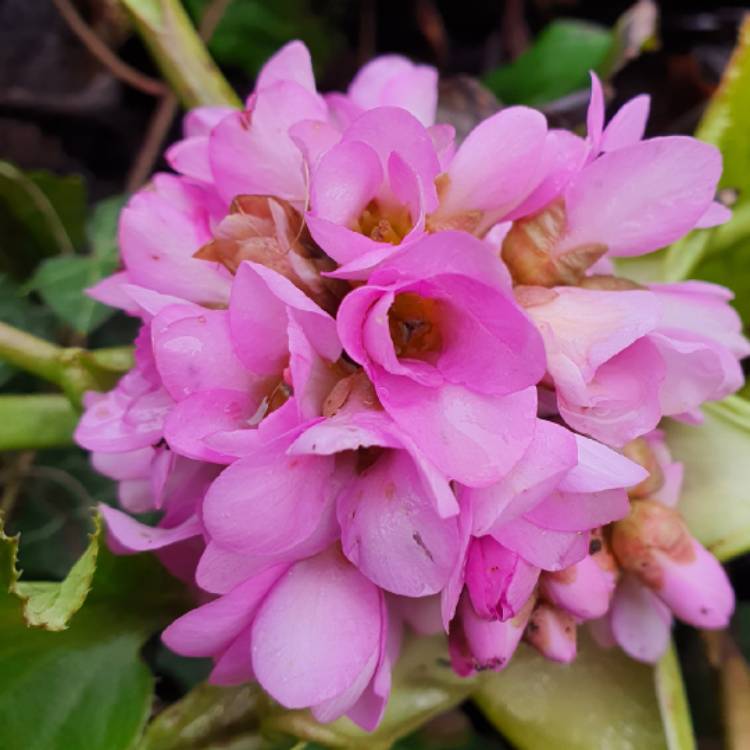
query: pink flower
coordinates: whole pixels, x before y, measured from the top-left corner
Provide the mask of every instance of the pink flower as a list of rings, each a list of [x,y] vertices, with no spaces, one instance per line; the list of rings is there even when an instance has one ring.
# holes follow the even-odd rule
[[[437,71],[430,66],[416,65],[406,58],[399,55],[384,55],[373,60],[364,66],[357,74],[348,89],[346,97],[340,94],[329,94],[326,98],[330,108],[336,112],[339,120],[348,123],[364,111],[385,106],[402,108],[414,116],[426,127],[434,124],[437,105]]]
[[[392,106],[374,109],[351,120],[338,142],[309,160],[311,173],[310,210],[306,219],[314,237],[327,253],[343,265],[336,275],[351,278],[366,277],[368,269],[393,253],[396,246],[419,238],[425,231],[460,229],[480,236],[519,208],[525,199],[539,204],[557,183],[553,178],[535,193],[546,169],[542,156],[548,134],[543,116],[522,106],[504,110],[476,127],[453,155],[450,134],[445,146],[446,132],[426,128],[407,111]],[[549,142],[556,144],[562,139],[554,135]]]
[[[349,356],[364,367],[384,408],[403,433],[418,443],[425,454],[450,477],[470,485],[487,484],[501,477],[519,459],[532,437],[536,400],[535,384],[544,366],[540,337],[511,298],[503,268],[482,243],[462,233],[446,232],[416,241],[377,269],[368,282],[346,296],[337,315],[338,332]]]
[[[738,360],[750,353],[726,289],[699,282],[641,286],[615,276],[611,258],[653,252],[693,228],[721,223],[728,213],[713,200],[721,163],[716,149],[687,137],[642,140],[649,103],[643,96],[627,103],[605,127],[602,87],[594,76],[585,138],[549,128],[543,115],[526,107],[508,107],[482,122],[457,147],[452,127],[436,124],[436,71],[392,55],[367,64],[344,94],[319,95],[305,45],[291,41],[266,64],[242,110],[202,108],[187,115],[183,139],[166,156],[179,175],[160,175],[128,202],[120,221],[122,269],[92,289],[92,295],[141,319],[135,366],[108,394],[89,394],[76,437],[99,470],[119,482],[120,509],[103,507],[110,543],[117,553],[154,552],[173,573],[202,590],[199,605],[164,631],[166,645],[182,654],[213,659],[212,681],[224,685],[254,680],[288,709],[310,708],[319,722],[345,715],[368,730],[383,716],[404,624],[419,634],[447,632],[451,662],[459,675],[506,666],[522,638],[547,658],[566,663],[575,657],[577,628],[583,621],[639,659],[655,661],[666,646],[673,615],[701,627],[725,626],[734,603],[721,565],[691,536],[675,508],[682,476],[655,427],[665,415],[699,423],[701,404],[735,391],[743,382]],[[149,509],[162,513],[156,525],[144,525],[130,515]]]
[[[388,617],[382,593],[334,548],[289,566],[276,566],[241,583],[225,595],[184,615],[167,628],[163,637],[168,646],[178,653],[190,656],[212,656],[216,663],[210,681],[220,684],[240,683],[255,677],[271,696],[290,708],[311,708],[318,721],[331,721],[345,714],[365,729],[373,729],[380,720],[390,688],[390,664],[392,655],[388,653]]]
[[[678,415],[695,409],[703,402],[722,398],[739,388],[743,378],[738,359],[750,351],[741,331],[740,319],[728,304],[728,292],[696,281],[679,284],[655,285],[649,289],[626,288],[615,291],[572,287],[523,290],[519,298],[544,339],[548,374],[555,389],[560,414],[571,427],[617,447],[654,429],[663,416]]]
[[[544,191],[548,206],[538,202],[513,218],[519,219],[503,243],[502,253],[517,283],[550,285],[579,282],[587,269],[602,257],[624,257],[646,254],[670,244],[695,227],[713,226],[727,220],[729,211],[713,201],[721,171],[721,155],[715,147],[688,137],[674,136],[641,140],[648,111],[648,100],[640,96],[624,105],[605,129],[601,86],[594,75],[592,82],[592,98],[588,116],[589,137],[583,150],[577,142],[570,142],[551,163],[544,181],[552,188]]]
[[[305,219],[314,238],[331,258],[343,265],[347,274],[361,272],[394,252],[394,245],[408,242],[424,234],[426,215],[437,207],[437,193],[434,184],[440,170],[440,163],[428,131],[406,110],[393,107],[382,107],[364,113],[355,119],[343,133],[339,142],[328,150],[311,166],[310,209]]]

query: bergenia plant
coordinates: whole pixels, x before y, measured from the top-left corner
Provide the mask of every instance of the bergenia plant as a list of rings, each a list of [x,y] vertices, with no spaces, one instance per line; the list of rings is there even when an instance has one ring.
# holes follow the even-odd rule
[[[175,653],[214,660],[210,681],[223,686],[255,681],[286,709],[310,708],[319,723],[345,716],[369,732],[381,722],[404,639],[444,632],[446,656],[458,675],[506,668],[523,640],[553,662],[572,662],[581,628],[638,660],[655,663],[666,650],[674,617],[700,628],[724,628],[734,608],[733,591],[720,564],[691,534],[679,512],[681,472],[657,426],[666,417],[700,425],[702,404],[733,394],[744,382],[739,360],[750,353],[727,289],[701,282],[639,284],[618,272],[617,259],[652,253],[695,229],[725,222],[730,212],[714,200],[723,161],[716,147],[682,136],[643,139],[649,100],[632,99],[605,125],[601,84],[593,75],[586,136],[552,129],[539,111],[521,106],[503,108],[456,143],[451,126],[436,122],[437,73],[392,55],[365,65],[346,93],[319,94],[305,45],[292,41],[269,60],[243,107],[194,109],[185,119],[184,138],[166,151],[174,173],[156,175],[121,211],[119,234],[122,269],[89,291],[95,297],[139,319],[135,366],[109,394],[90,393],[76,436],[100,471],[120,482],[121,511],[103,505],[111,545],[119,554],[153,551],[174,574],[196,586],[196,606],[166,628],[162,639]],[[149,510],[162,514],[156,526],[139,523],[132,514]]]
[[[626,746],[688,750],[692,736],[671,640],[675,621],[705,632],[728,627],[736,598],[722,563],[749,544],[725,533],[735,522],[723,499],[747,463],[722,429],[750,429],[750,408],[737,398],[750,345],[728,288],[675,273],[649,273],[674,258],[687,267],[703,237],[732,219],[717,138],[645,137],[650,98],[637,95],[606,120],[604,86],[592,72],[585,126],[574,132],[552,127],[542,112],[527,106],[502,106],[461,136],[438,118],[438,70],[391,53],[362,66],[345,92],[318,92],[307,46],[291,40],[266,62],[245,102],[236,101],[192,31],[169,52],[169,24],[187,20],[165,12],[162,27],[128,1],[168,79],[189,107],[179,140],[165,149],[167,167],[130,196],[118,216],[118,269],[86,290],[90,297],[131,317],[135,334],[128,367],[114,366],[102,352],[55,348],[0,323],[0,357],[57,383],[81,410],[73,437],[97,472],[117,483],[117,505],[102,502],[97,513],[108,547],[95,574],[95,543],[61,585],[19,582],[13,540],[0,532],[0,587],[15,598],[0,599],[0,653],[5,647],[5,620],[63,631],[86,597],[91,641],[137,651],[157,629],[161,645],[147,645],[188,672],[209,663],[208,684],[238,691],[200,694],[164,720],[138,750],[224,746],[241,726],[238,748],[268,741],[382,748],[470,695],[521,749],[610,747],[604,733],[580,742],[521,730],[554,691],[595,694],[609,680],[647,684],[646,716],[659,701],[665,728],[654,742]],[[50,682],[59,685],[82,636],[55,632],[63,645],[43,656],[23,641],[11,684],[23,694],[26,664],[55,664]],[[95,607],[128,589],[128,602],[107,613],[114,635],[101,636]],[[70,748],[81,747],[57,703],[50,710]],[[150,710],[147,702],[121,720],[139,734]],[[13,727],[13,711],[3,710],[4,681],[0,685],[0,723]],[[119,566],[125,576],[107,578],[107,566]],[[609,730],[631,736],[614,719]]]

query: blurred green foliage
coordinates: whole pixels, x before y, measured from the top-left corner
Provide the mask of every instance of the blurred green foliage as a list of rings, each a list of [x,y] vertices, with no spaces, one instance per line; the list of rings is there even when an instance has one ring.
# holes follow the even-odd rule
[[[333,21],[345,11],[346,3],[341,0],[328,0],[322,8],[319,2],[314,11],[310,0],[276,0],[269,2],[262,0],[232,0],[209,43],[209,50],[220,65],[235,67],[253,75],[257,73],[263,64],[287,41],[298,38],[304,41],[310,50],[314,65],[320,70],[342,44],[343,37]],[[186,0],[185,4],[194,19],[199,19],[210,0]]]

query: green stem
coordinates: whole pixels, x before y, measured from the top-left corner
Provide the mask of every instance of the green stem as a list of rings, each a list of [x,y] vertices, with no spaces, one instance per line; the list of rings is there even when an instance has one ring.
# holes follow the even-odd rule
[[[179,0],[119,0],[131,16],[139,33],[150,50],[162,73],[185,107],[206,106],[224,106],[241,107],[241,102],[210,56]]]
[[[61,395],[44,394],[40,395],[0,395],[0,451],[37,449],[66,446],[72,444],[72,436],[78,416],[68,399]]]
[[[6,324],[0,322],[0,359],[57,385],[68,397],[74,406],[79,407],[84,392],[88,390],[107,390],[115,384],[120,374],[129,368],[132,362],[121,349],[105,349],[95,353],[78,348],[63,348]]]
[[[696,745],[688,703],[679,663],[674,645],[670,643],[668,650],[657,664],[654,671],[655,688],[664,730],[669,750],[695,750]]]

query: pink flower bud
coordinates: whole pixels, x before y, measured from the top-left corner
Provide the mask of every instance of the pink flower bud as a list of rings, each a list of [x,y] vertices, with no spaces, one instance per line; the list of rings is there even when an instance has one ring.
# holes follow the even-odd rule
[[[601,617],[608,610],[615,581],[613,572],[604,570],[591,554],[574,565],[559,572],[544,573],[540,580],[540,592],[546,599],[557,607],[582,620],[587,620]]]
[[[642,583],[650,588],[668,605],[677,617],[698,627],[719,628],[726,626],[734,607],[734,594],[724,571],[718,561],[693,538],[677,511],[652,501],[639,501],[634,503],[629,517],[615,524],[612,537],[613,550],[621,566],[636,576]]]
[[[516,615],[524,606],[534,590],[539,576],[539,569],[527,562],[516,553],[504,547],[491,537],[486,536],[473,540],[469,548],[466,570],[466,585],[474,610],[484,619],[499,619],[504,621]]]
[[[449,636],[449,649],[452,666],[458,675],[467,676],[473,672],[491,669],[498,672],[505,667],[515,651],[520,641],[534,605],[534,598],[529,599],[523,609],[514,617],[505,621],[482,619],[473,609],[469,596],[464,592],[459,603],[457,615],[451,624]]]
[[[542,602],[537,605],[533,611],[523,638],[547,658],[553,661],[564,663],[570,663],[576,656],[576,634],[577,629],[575,621],[571,615],[549,604]]]

